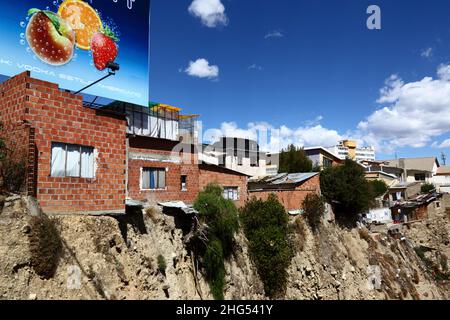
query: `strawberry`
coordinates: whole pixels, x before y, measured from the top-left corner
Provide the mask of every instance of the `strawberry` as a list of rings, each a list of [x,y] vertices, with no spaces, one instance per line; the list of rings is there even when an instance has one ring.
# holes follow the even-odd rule
[[[91,48],[95,67],[100,71],[104,70],[109,62],[114,62],[117,57],[118,53],[118,48],[117,43],[119,40],[109,28],[105,27],[104,29],[94,34],[91,40]]]

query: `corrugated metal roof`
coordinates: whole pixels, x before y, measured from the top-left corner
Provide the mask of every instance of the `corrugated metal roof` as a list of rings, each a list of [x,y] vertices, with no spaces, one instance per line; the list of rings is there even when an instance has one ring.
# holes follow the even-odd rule
[[[262,182],[264,182],[276,185],[281,184],[295,184],[300,183],[309,179],[319,174],[319,173],[315,172],[311,172],[309,173],[296,173],[288,174],[284,173],[278,174],[269,178],[267,178]]]

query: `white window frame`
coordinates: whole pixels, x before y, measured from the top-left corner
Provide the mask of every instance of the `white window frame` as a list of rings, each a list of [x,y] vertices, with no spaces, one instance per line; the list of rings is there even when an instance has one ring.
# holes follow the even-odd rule
[[[224,187],[223,188],[224,192],[223,193],[224,198],[230,200],[235,201],[239,201],[240,199],[240,188],[236,186],[226,186]],[[232,192],[233,190],[233,196],[234,194],[234,190],[236,193],[234,198],[234,196],[230,199],[228,195],[229,195],[230,191],[230,188]]]

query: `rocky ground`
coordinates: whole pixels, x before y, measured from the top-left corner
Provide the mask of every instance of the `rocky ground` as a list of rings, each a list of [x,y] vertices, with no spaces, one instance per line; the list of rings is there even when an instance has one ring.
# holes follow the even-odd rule
[[[120,218],[110,217],[63,216],[51,217],[62,244],[56,270],[52,277],[45,279],[38,275],[33,267],[30,240],[33,234],[32,216],[39,213],[32,201],[22,197],[0,197],[0,299],[212,299],[209,288],[196,264],[192,253],[187,250],[183,243],[183,233],[175,216],[165,215],[156,207],[148,214],[135,214]],[[448,283],[436,280],[435,266],[444,268],[443,262],[449,254],[449,224],[446,216],[434,221],[422,222],[404,226],[401,234],[390,235],[386,232],[370,233],[365,229],[344,230],[332,223],[327,222],[314,234],[301,220],[292,222],[296,231],[290,239],[295,254],[290,267],[286,299],[449,299]],[[249,257],[246,239],[241,232],[237,237],[233,256],[226,263],[226,299],[264,299],[263,286]],[[413,248],[419,246],[426,247],[424,255],[418,255]],[[161,268],[161,255],[166,266]]]

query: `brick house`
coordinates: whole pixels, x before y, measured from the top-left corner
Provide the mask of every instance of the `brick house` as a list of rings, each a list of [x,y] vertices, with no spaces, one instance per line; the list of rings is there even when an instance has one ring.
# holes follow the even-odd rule
[[[214,182],[224,187],[224,197],[231,199],[239,206],[243,205],[247,199],[247,175],[218,165],[200,161],[202,148],[197,142],[195,130],[191,120],[197,116],[189,115],[180,115],[181,108],[160,104],[155,104],[150,108],[127,105],[119,106],[126,115],[128,123],[127,133],[128,157],[128,179],[127,198],[141,202],[182,201],[189,204],[193,203],[198,194],[208,183]]]
[[[205,163],[199,164],[199,187],[201,191],[206,185],[212,182],[221,185],[224,190],[224,197],[233,200],[238,207],[244,206],[248,198],[248,194],[247,185],[249,176],[243,173],[238,172],[224,167]]]
[[[36,197],[46,213],[125,214],[126,200],[151,201],[181,201],[192,203],[201,189],[210,181],[216,181],[226,188],[224,194],[241,204],[247,199],[247,176],[231,170],[221,170],[217,165],[199,165],[193,116],[183,116],[179,114],[180,109],[164,105],[144,107],[117,102],[101,108],[83,104],[82,96],[60,90],[56,84],[30,78],[30,72],[24,72],[0,84],[0,118],[4,128],[0,133],[6,142],[11,158],[26,161],[26,185],[28,194]]]
[[[119,115],[83,107],[82,97],[60,90],[56,84],[31,78],[29,72],[24,72],[0,84],[0,117],[4,127],[2,134],[14,159],[24,159],[27,164],[27,193],[36,197],[45,212],[56,213],[86,212],[91,213],[121,213],[125,211],[126,131],[125,118]]]
[[[303,201],[308,194],[315,193],[320,194],[320,174],[312,172],[314,173],[278,174],[278,175],[257,180],[251,180],[248,185],[249,191],[249,197],[256,197],[257,199],[266,200],[272,193],[276,195],[287,211],[291,212],[295,212],[301,209]]]

